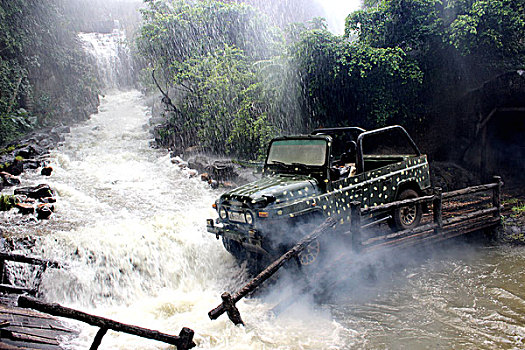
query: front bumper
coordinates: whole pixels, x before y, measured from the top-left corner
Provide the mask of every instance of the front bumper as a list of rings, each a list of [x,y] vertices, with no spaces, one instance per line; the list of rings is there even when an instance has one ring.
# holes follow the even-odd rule
[[[220,236],[235,241],[239,243],[248,251],[260,254],[269,254],[266,250],[262,248],[262,239],[260,233],[256,230],[252,229],[247,231],[241,231],[237,230],[233,227],[229,227],[222,224],[215,224],[213,219],[207,219],[207,231],[215,235],[218,240]]]

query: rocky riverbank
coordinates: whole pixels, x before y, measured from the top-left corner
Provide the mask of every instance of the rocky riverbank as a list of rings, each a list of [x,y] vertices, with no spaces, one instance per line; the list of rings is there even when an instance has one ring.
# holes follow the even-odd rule
[[[48,164],[46,157],[50,150],[64,140],[64,134],[70,131],[69,127],[55,127],[34,132],[21,139],[6,145],[0,149],[0,210],[7,211],[16,208],[21,215],[30,215],[37,220],[48,219],[54,211],[55,193],[51,187],[44,183],[34,186],[23,186],[20,176],[24,171],[39,171],[43,177],[52,176],[53,168]]]

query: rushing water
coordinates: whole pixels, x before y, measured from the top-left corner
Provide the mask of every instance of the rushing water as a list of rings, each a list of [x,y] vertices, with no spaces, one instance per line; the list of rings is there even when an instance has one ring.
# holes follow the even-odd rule
[[[42,287],[44,299],[124,322],[175,334],[184,326],[194,329],[196,346],[203,349],[451,349],[525,348],[525,248],[454,242],[436,250],[403,252],[377,263],[371,271],[359,271],[327,301],[317,305],[308,297],[298,299],[297,303],[280,315],[271,314],[271,308],[287,288],[269,287],[268,294],[237,303],[247,327],[236,327],[224,316],[215,321],[208,320],[207,312],[218,304],[223,290],[234,290],[246,281],[246,275],[217,240],[205,230],[205,219],[215,215],[211,205],[220,192],[212,190],[197,178],[190,178],[189,172],[172,164],[167,153],[149,147],[150,137],[146,125],[150,116],[141,94],[137,90],[121,91],[113,90],[103,97],[99,111],[88,121],[72,128],[65,141],[50,154],[49,160],[54,172],[49,179],[32,172],[24,173],[24,184],[49,183],[58,193],[56,212],[49,221],[17,223],[15,211],[4,214],[14,222],[5,231],[36,237],[32,253],[68,263],[68,269],[46,271]],[[111,331],[103,339],[101,349],[166,349],[165,344]],[[97,329],[81,323],[75,324],[81,332],[79,338],[64,340],[67,349],[85,349],[90,345]],[[290,287],[295,281],[292,277],[287,280]]]

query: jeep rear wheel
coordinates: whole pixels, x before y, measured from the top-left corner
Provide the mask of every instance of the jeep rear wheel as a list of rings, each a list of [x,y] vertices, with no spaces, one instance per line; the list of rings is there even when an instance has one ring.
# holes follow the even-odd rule
[[[406,206],[394,210],[393,215],[394,223],[396,229],[401,230],[410,229],[415,227],[419,225],[422,215],[422,208],[420,203]],[[418,198],[419,196],[417,192],[411,189],[406,189],[401,192],[397,198],[398,201],[408,199],[414,198]]]

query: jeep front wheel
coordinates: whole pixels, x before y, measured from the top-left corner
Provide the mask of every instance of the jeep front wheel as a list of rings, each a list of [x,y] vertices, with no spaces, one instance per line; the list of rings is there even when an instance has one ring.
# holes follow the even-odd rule
[[[396,229],[401,230],[410,229],[415,227],[419,225],[422,215],[422,208],[420,203],[406,206],[394,210],[393,215],[394,223]],[[401,192],[397,198],[398,201],[408,199],[415,198],[419,197],[418,193],[411,189],[406,189]]]

